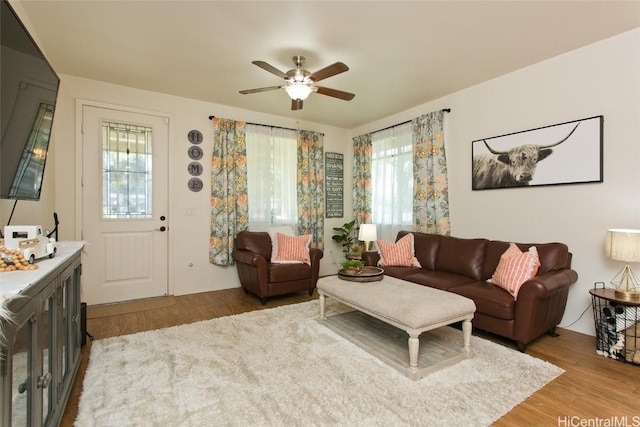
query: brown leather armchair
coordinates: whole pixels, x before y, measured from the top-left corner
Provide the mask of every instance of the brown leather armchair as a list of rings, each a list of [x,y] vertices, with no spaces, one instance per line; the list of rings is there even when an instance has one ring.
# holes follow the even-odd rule
[[[271,258],[272,246],[271,238],[267,232],[259,232],[241,231],[236,237],[232,254],[236,264],[241,285],[246,293],[252,293],[261,299],[262,304],[266,304],[268,297],[307,290],[312,296],[318,279],[320,262],[323,256],[323,251],[319,249],[309,248],[311,265],[303,264],[275,264],[270,262]]]

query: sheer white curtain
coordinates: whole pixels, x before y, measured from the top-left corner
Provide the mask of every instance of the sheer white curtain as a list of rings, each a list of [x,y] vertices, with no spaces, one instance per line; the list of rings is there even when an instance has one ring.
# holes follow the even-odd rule
[[[265,126],[246,124],[246,131],[248,192],[249,216],[249,229],[255,231],[265,231],[273,225],[288,225],[295,231],[297,221],[296,176],[297,168],[296,131],[292,130]]]
[[[376,132],[371,134],[372,148],[371,172],[372,186],[371,212],[372,218],[372,223],[377,224],[379,229],[378,240],[395,241],[398,230],[412,230],[413,224],[413,166],[412,143],[412,127],[411,122]]]

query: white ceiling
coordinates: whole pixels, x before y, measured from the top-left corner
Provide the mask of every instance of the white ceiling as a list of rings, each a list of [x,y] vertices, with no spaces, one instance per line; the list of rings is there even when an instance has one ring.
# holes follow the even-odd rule
[[[57,72],[102,81],[350,129],[410,108],[509,72],[640,26],[640,1],[275,1],[108,1],[10,0],[34,35]],[[292,55],[302,55],[307,58],[306,67],[311,72],[338,61],[346,63],[351,70],[320,82],[323,86],[355,93],[355,99],[349,102],[312,93],[301,111],[291,111],[289,98],[283,90],[246,95],[238,94],[239,90],[282,84],[282,80],[252,64],[251,60],[263,60],[283,71],[293,68]]]

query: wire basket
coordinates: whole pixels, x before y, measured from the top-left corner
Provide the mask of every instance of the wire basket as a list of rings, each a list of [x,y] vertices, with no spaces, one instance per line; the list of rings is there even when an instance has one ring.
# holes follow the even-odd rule
[[[640,364],[640,302],[632,304],[615,300],[592,294],[592,303],[597,343],[597,353],[611,358],[636,364]],[[604,289],[604,283],[598,281],[593,287],[598,290],[597,285],[601,283]]]

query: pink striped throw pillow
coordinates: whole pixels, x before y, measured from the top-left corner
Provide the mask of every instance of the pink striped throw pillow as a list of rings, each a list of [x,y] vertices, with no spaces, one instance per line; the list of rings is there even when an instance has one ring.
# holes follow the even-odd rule
[[[498,265],[492,277],[491,282],[506,290],[516,299],[519,291],[522,284],[536,275],[540,264],[538,253],[535,246],[530,247],[527,252],[522,252],[515,243],[511,243],[508,249],[502,254]]]
[[[395,243],[379,240],[376,241],[379,251],[380,257],[378,265],[382,267],[387,266],[398,266],[421,267],[421,265],[415,257],[414,248],[414,235],[410,233],[404,236]]]
[[[311,235],[293,236],[289,236],[278,232],[276,235],[277,243],[277,254],[272,259],[272,263],[305,263],[310,265],[309,247],[311,240]]]

